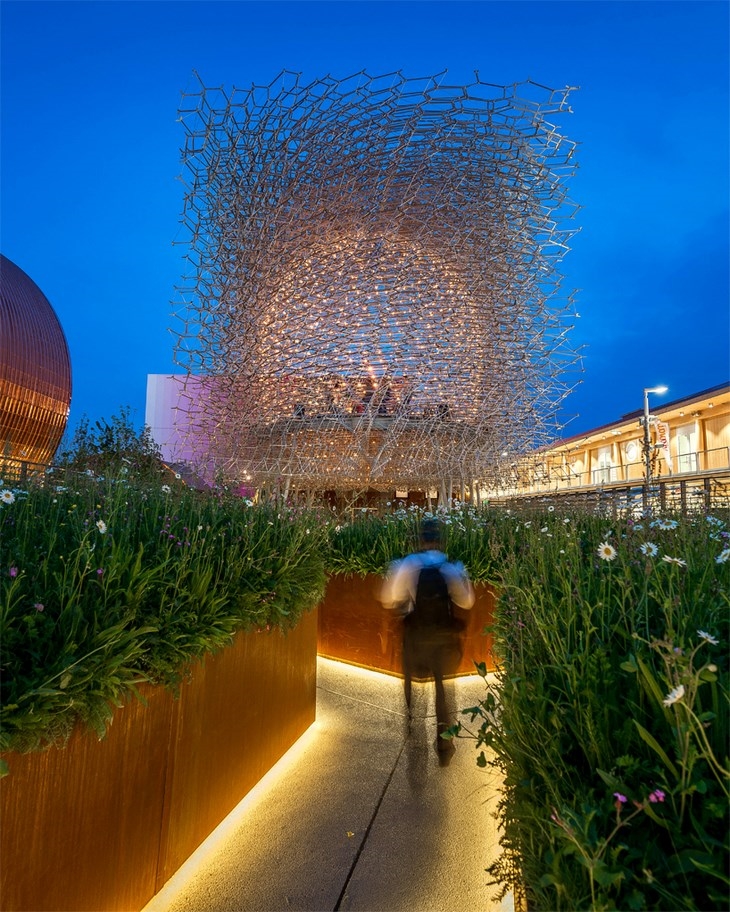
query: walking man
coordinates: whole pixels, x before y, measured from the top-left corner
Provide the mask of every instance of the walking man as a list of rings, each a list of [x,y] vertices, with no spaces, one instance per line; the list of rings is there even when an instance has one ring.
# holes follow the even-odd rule
[[[440,754],[452,751],[454,746],[440,735],[450,726],[444,688],[444,675],[455,673],[462,657],[464,621],[455,615],[454,608],[471,609],[475,600],[474,591],[463,564],[450,562],[441,548],[441,529],[437,520],[427,519],[422,523],[420,533],[420,550],[391,565],[381,593],[381,600],[385,608],[403,613],[403,666],[405,699],[411,719],[411,690],[413,677],[434,679],[437,723],[436,747]]]

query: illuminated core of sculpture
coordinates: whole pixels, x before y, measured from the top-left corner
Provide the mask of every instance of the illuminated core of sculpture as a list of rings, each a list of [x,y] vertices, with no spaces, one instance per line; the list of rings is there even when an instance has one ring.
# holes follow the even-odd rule
[[[183,223],[189,232],[188,273],[181,288],[175,360],[189,373],[178,421],[188,427],[199,461],[235,479],[296,489],[427,489],[494,478],[503,462],[547,442],[556,434],[556,409],[566,394],[565,368],[576,361],[567,341],[572,301],[560,296],[558,265],[567,248],[575,206],[567,199],[566,182],[573,172],[574,146],[548,121],[569,112],[568,89],[554,91],[528,82],[507,88],[476,81],[464,88],[445,85],[442,78],[408,79],[397,73],[375,79],[362,73],[340,81],[329,77],[306,85],[285,71],[271,86],[229,91],[204,88],[183,97],[180,118],[185,127]]]

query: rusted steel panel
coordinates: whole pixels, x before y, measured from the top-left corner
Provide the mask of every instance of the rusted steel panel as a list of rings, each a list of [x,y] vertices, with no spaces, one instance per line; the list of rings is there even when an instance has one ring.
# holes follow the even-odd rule
[[[398,675],[402,673],[401,651],[402,621],[383,608],[377,598],[383,581],[376,575],[346,577],[335,575],[329,579],[325,597],[319,609],[318,651],[320,655],[372,669]],[[474,662],[485,662],[488,670],[495,670],[491,635],[483,635],[484,627],[492,622],[495,605],[495,592],[486,585],[475,585],[476,602],[472,610],[457,612],[468,623],[464,635],[464,654],[456,674],[475,673]]]
[[[0,893],[3,912],[128,912],[142,908],[186,859],[315,719],[317,611],[305,616],[295,630],[285,635],[280,632],[239,634],[231,647],[194,665],[177,701],[163,688],[141,687],[149,705],[133,701],[116,712],[106,738],[101,741],[85,730],[76,730],[65,747],[27,754],[5,754],[11,774],[0,781]]]
[[[141,687],[148,704],[147,708],[135,699],[116,712],[106,738],[102,741],[86,730],[76,729],[65,747],[26,754],[5,754],[11,773],[0,782],[0,814],[1,900],[3,912],[37,912],[139,910],[153,896],[164,794],[169,731],[173,704],[172,696],[161,688]]]
[[[317,611],[304,617],[295,630],[286,634],[276,631],[239,635],[232,647],[205,660],[181,692],[174,732],[173,758],[165,815],[157,891],[207,836],[315,720]]]

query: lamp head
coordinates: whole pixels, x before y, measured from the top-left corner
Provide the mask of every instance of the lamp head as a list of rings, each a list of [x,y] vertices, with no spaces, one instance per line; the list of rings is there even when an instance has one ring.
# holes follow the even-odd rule
[[[666,393],[668,390],[668,386],[663,385],[652,388],[645,388],[644,391],[645,393],[662,394]]]

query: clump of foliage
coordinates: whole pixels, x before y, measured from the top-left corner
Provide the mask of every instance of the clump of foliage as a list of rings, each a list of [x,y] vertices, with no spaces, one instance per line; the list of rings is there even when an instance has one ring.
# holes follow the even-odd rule
[[[139,430],[135,427],[129,407],[122,407],[119,413],[108,420],[100,419],[92,424],[86,416],[82,417],[68,441],[63,441],[55,460],[57,467],[71,472],[84,473],[95,476],[116,478],[121,473],[131,473],[137,482],[157,480],[169,473],[162,461],[161,451],[153,439],[150,428],[146,426]]]
[[[480,509],[467,504],[456,504],[452,509],[438,508],[433,511],[417,506],[395,508],[381,515],[375,515],[364,509],[351,519],[329,527],[329,572],[347,575],[383,574],[387,571],[389,564],[418,548],[420,524],[424,518],[436,518],[440,520],[443,535],[442,546],[451,560],[463,562],[475,583],[493,581],[511,546],[513,524],[509,520],[509,514],[500,509]]]
[[[191,660],[230,643],[237,630],[289,628],[320,601],[325,587],[325,528],[316,516],[297,510],[260,505],[220,492],[200,492],[154,481],[132,483],[123,463],[117,476],[47,474],[45,483],[22,490],[0,487],[0,665],[2,672],[0,749],[31,750],[65,737],[79,719],[103,734],[114,707],[124,701],[142,680],[177,686]]]
[[[502,666],[482,703],[464,712],[472,720],[454,728],[450,734],[477,737],[480,765],[495,763],[505,778],[500,810],[503,856],[490,868],[495,881],[524,895],[531,910],[698,910],[727,909],[729,897],[728,854],[730,772],[728,749],[730,538],[724,518],[700,515],[679,520],[667,517],[638,521],[549,514],[523,521],[512,518],[514,547],[508,552],[498,579],[502,595],[494,632]]]

